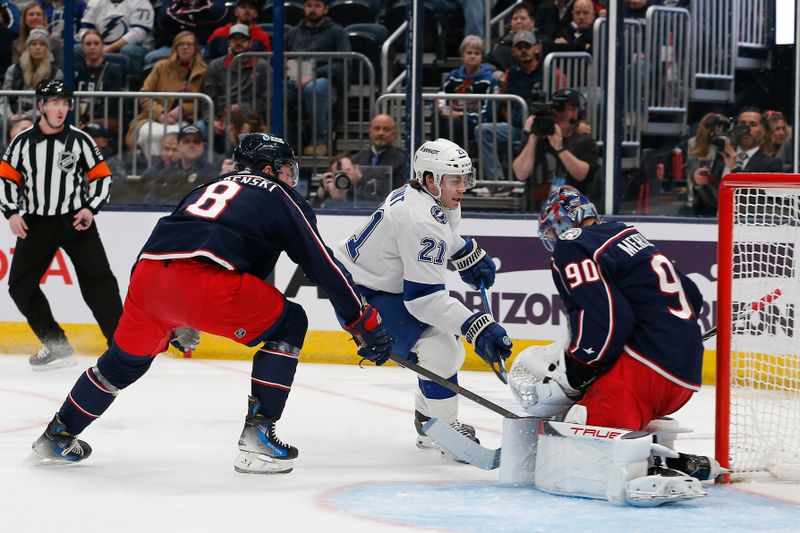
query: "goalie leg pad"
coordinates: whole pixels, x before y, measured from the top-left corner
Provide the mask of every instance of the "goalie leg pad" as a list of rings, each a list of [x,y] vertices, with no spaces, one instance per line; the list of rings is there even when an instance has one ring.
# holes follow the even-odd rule
[[[693,499],[706,496],[699,481],[689,476],[681,475],[649,475],[629,481],[626,485],[626,502],[632,505],[642,507],[651,507],[678,501]]]

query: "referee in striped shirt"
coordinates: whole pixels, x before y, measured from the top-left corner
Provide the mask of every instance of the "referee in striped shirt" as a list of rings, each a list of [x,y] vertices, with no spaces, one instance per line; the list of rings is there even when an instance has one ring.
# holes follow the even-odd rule
[[[11,142],[0,163],[0,208],[17,240],[9,275],[9,293],[43,346],[29,361],[34,370],[71,366],[77,362],[63,330],[54,319],[48,302],[39,284],[59,247],[64,249],[74,265],[82,294],[110,345],[122,311],[122,305],[117,282],[111,270],[93,218],[109,199],[111,172],[91,136],[64,122],[74,103],[72,92],[61,80],[44,80],[37,86],[36,95],[41,116],[33,126],[23,131]]]

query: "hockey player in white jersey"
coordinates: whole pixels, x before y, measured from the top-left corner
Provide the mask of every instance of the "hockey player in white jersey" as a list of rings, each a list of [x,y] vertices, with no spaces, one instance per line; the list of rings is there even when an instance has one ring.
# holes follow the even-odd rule
[[[449,140],[437,139],[423,144],[414,155],[412,181],[391,193],[363,227],[336,248],[335,254],[348,270],[364,296],[381,314],[385,327],[395,340],[393,352],[457,384],[457,372],[465,359],[465,351],[457,336],[463,335],[474,347],[477,354],[489,363],[502,362],[511,354],[512,345],[505,330],[487,313],[474,313],[448,294],[445,285],[447,261],[451,261],[463,280],[475,288],[493,285],[496,265],[473,238],[459,236],[460,202],[466,189],[473,187],[475,182],[472,163],[465,150]],[[441,420],[477,443],[474,428],[458,421],[458,400],[454,393],[436,383],[420,377],[415,399],[415,426],[417,430],[417,446],[423,449],[439,448],[421,430],[421,425],[432,417]]]

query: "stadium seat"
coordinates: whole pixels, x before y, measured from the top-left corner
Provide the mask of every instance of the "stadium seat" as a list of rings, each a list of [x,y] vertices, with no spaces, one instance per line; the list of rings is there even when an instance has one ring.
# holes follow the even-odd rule
[[[380,56],[382,43],[388,39],[389,33],[387,28],[380,24],[366,23],[346,25],[345,29],[350,39],[352,51],[364,54],[371,62],[375,68],[376,76],[380,77]]]
[[[296,25],[304,18],[303,0],[283,0],[283,8],[284,22],[285,24]],[[274,0],[267,0],[263,5],[261,12],[261,16],[260,20],[263,22],[272,22],[274,2]]]
[[[375,23],[377,19],[379,4],[378,0],[332,0],[328,12],[328,16],[343,26],[360,23]]]

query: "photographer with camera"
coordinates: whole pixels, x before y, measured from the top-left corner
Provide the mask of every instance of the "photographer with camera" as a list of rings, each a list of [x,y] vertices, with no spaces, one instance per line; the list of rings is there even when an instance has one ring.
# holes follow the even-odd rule
[[[710,167],[704,166],[694,171],[692,175],[694,198],[693,206],[696,214],[710,216],[716,215],[717,209],[719,183],[724,176],[732,172],[767,172],[778,173],[782,172],[782,166],[779,160],[764,153],[761,148],[767,131],[767,122],[760,110],[750,107],[741,111],[736,121],[719,116],[705,122],[706,129],[710,130],[710,142],[716,147],[717,153]]]
[[[524,133],[529,136],[522,151],[514,160],[512,166],[516,179],[523,181],[531,178],[529,190],[530,197],[529,206],[536,209],[552,190],[556,190],[563,185],[570,185],[586,196],[591,196],[589,189],[599,165],[597,144],[592,136],[576,132],[581,110],[581,96],[577,91],[570,89],[562,89],[553,94],[550,102],[532,104],[532,115],[528,117],[524,127]]]
[[[362,176],[358,166],[354,165],[349,155],[341,153],[335,156],[330,160],[329,165],[330,171],[319,175],[320,183],[313,203],[313,207],[329,207],[337,202],[352,201],[355,187],[361,180]]]

